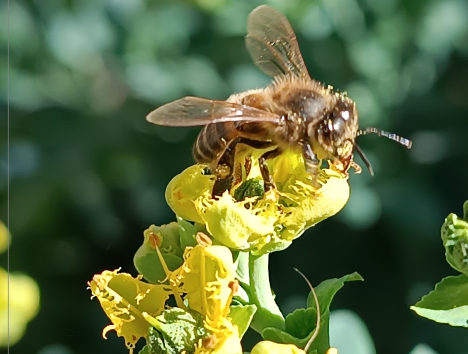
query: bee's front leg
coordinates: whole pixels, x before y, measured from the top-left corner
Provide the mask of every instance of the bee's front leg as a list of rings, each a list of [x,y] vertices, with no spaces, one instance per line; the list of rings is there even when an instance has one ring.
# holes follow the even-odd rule
[[[312,150],[311,145],[307,142],[303,142],[302,147],[302,151],[306,170],[312,178],[312,185],[317,188],[320,188],[321,186],[318,181],[318,170],[320,163],[320,161]]]

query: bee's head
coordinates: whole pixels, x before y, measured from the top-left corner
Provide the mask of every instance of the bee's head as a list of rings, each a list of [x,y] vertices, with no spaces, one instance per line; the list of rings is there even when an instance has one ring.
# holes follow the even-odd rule
[[[355,139],[358,129],[358,113],[354,102],[344,95],[340,95],[337,101],[330,111],[325,114],[324,118],[312,126],[310,125],[308,129],[309,136],[312,147],[319,160],[325,159],[337,162],[339,161],[342,166],[343,170],[347,170],[352,160]]]

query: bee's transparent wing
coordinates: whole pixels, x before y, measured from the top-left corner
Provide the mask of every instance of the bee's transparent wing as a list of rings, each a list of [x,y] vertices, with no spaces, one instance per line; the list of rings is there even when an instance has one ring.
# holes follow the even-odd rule
[[[296,38],[296,36],[289,22],[285,16],[276,10],[266,5],[262,5],[253,10],[248,17],[247,31],[247,35],[245,39],[247,48],[255,64],[266,74],[272,77],[283,74],[288,74],[290,73],[299,77],[310,78],[308,72],[303,60]]]
[[[146,118],[150,122],[158,125],[167,126],[199,126],[208,124],[235,121],[259,121],[279,123],[281,119],[280,116],[263,110],[232,102],[211,100],[197,97],[185,97],[162,106],[151,112]]]

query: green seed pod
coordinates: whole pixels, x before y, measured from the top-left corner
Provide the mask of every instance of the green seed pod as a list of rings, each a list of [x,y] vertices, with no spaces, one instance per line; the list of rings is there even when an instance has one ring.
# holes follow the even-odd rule
[[[255,179],[249,179],[244,182],[235,190],[234,194],[234,198],[238,201],[242,201],[247,198],[254,197],[263,197],[264,193],[265,193],[263,180]]]
[[[463,274],[468,275],[468,200],[464,204],[464,219],[459,218],[457,215],[452,213],[446,218],[441,230],[441,235],[446,252],[446,260],[452,267]]]

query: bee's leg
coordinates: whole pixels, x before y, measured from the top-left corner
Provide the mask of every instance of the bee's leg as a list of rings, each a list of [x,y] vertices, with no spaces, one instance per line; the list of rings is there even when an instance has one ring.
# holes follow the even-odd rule
[[[308,172],[312,179],[312,185],[317,188],[321,187],[319,183],[318,182],[318,168],[320,164],[320,161],[315,154],[312,149],[309,143],[308,142],[304,142],[302,146],[302,150],[306,171]]]
[[[230,190],[232,186],[234,178],[234,170],[236,146],[241,138],[236,138],[231,141],[228,146],[223,153],[217,164],[215,171],[214,171],[217,178],[214,184],[212,192],[212,197],[214,198],[223,194],[226,190]]]
[[[270,158],[273,158],[279,155],[282,152],[277,148],[267,152],[261,156],[259,160],[260,170],[262,177],[264,181],[265,191],[267,191],[275,187],[274,183],[269,172],[265,161]],[[247,145],[256,149],[265,149],[276,145],[273,141],[260,141],[243,138],[238,142]],[[249,165],[246,164],[246,173],[248,176],[251,166],[251,160]]]
[[[252,166],[252,160],[251,156],[246,156],[245,159],[245,163],[244,168],[245,166],[245,171],[246,179],[249,174]]]
[[[259,163],[260,171],[262,175],[264,182],[264,186],[265,192],[271,189],[275,189],[276,187],[268,168],[266,161],[268,159],[274,158],[280,155],[282,152],[279,147],[275,149],[267,152],[262,155],[259,159]]]
[[[233,184],[236,185],[242,182],[242,175],[243,173],[242,168],[242,164],[238,162],[236,162],[234,167],[233,178]],[[246,158],[247,160],[247,157]]]

